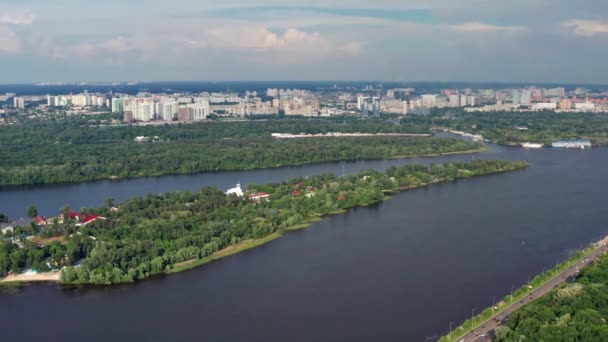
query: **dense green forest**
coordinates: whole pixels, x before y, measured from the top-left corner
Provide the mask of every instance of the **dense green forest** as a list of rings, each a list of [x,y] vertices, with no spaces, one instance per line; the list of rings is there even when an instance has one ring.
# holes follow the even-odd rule
[[[180,262],[200,260],[228,247],[277,234],[291,227],[307,224],[325,215],[342,211],[352,207],[369,205],[383,201],[387,193],[470,177],[520,169],[526,166],[525,162],[475,160],[467,163],[435,164],[430,166],[410,165],[389,168],[386,172],[367,171],[341,178],[331,175],[318,176],[307,179],[295,179],[276,184],[251,185],[247,193],[264,192],[270,195],[268,200],[257,201],[234,195],[226,196],[220,189],[204,188],[197,192],[174,192],[137,197],[116,206],[110,198],[102,208],[84,210],[85,213],[95,213],[107,218],[84,226],[76,227],[73,221],[55,222],[42,228],[32,226],[19,228],[15,233],[15,239],[25,242],[22,248],[8,241],[0,242],[0,276],[34,267],[40,271],[67,266],[62,272],[62,281],[66,283],[86,283],[103,284],[131,282],[171,270]],[[38,236],[39,241],[24,238],[25,234]],[[77,261],[83,261],[79,267],[70,267]]]
[[[207,122],[187,124],[169,124],[149,126],[107,126],[96,124],[92,124],[87,120],[76,118],[50,122],[37,122],[24,125],[0,126],[0,145],[10,145],[75,144],[94,144],[131,142],[136,136],[146,136],[151,137],[158,136],[167,141],[187,141],[227,139],[245,139],[269,137],[273,133],[308,133],[312,134],[334,132],[351,133],[355,132],[368,133],[430,133],[430,125],[425,122],[411,122],[407,120],[396,123],[380,119],[364,119],[353,117],[337,117],[318,119],[298,119],[220,122]]]
[[[496,329],[495,333],[497,342],[524,341],[594,341],[601,342],[608,341],[608,256],[604,255],[593,265],[582,269],[580,274],[574,282],[565,284],[513,313],[506,324]]]
[[[436,125],[483,135],[483,137],[502,144],[518,144],[528,142],[534,142],[548,144],[556,140],[579,139],[591,139],[595,145],[608,145],[608,115],[604,114],[582,113],[556,113],[551,111],[535,112],[504,112],[470,113],[453,111],[437,111],[436,115],[441,116],[434,119]]]
[[[227,170],[240,170],[297,165],[319,162],[344,160],[375,159],[439,154],[478,150],[482,148],[481,144],[451,139],[436,139],[424,137],[391,137],[323,138],[287,140],[270,138],[271,132],[320,133],[337,131],[344,132],[400,132],[402,126],[374,120],[351,120],[343,121],[325,121],[295,120],[259,122],[212,123],[178,126],[146,127],[95,127],[65,126],[46,123],[33,130],[22,131],[19,127],[0,135],[0,186],[58,183],[170,174],[180,174]],[[137,136],[149,136],[151,141],[138,143],[132,140]]]

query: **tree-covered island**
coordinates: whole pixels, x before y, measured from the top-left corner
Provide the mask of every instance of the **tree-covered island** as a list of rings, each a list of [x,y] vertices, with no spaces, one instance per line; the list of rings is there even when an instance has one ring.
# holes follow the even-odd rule
[[[482,144],[454,139],[437,139],[429,137],[406,137],[384,136],[358,137],[320,137],[301,139],[272,139],[271,133],[290,133],[325,134],[330,132],[399,133],[421,132],[428,133],[424,125],[413,124],[401,125],[379,120],[344,119],[340,120],[297,120],[219,123],[204,123],[189,125],[174,125],[147,127],[117,127],[87,126],[80,122],[72,123],[40,123],[27,131],[23,127],[0,128],[0,186],[48,184],[175,174],[189,174],[203,172],[245,170],[300,165],[312,163],[347,160],[378,159],[474,152],[484,149]]]
[[[138,281],[157,274],[173,272],[199,265],[213,259],[264,243],[291,229],[302,228],[326,215],[340,213],[350,208],[378,203],[386,199],[392,193],[464,178],[516,170],[527,167],[525,162],[475,160],[467,163],[435,164],[430,166],[410,165],[389,168],[386,172],[366,171],[340,178],[334,175],[323,175],[305,179],[294,179],[277,184],[251,185],[241,194],[237,188],[229,195],[217,189],[208,187],[196,192],[174,192],[137,197],[118,204],[109,198],[101,208],[83,210],[78,213],[66,208],[61,209],[61,217],[47,219],[37,216],[31,225],[18,227],[3,238],[0,244],[0,277],[33,269],[40,272],[52,270],[61,271],[61,282],[76,284],[114,284]]]

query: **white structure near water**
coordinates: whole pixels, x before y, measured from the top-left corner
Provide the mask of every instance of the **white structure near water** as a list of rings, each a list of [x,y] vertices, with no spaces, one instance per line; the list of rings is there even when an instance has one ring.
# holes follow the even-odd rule
[[[237,183],[235,187],[230,189],[227,192],[226,190],[226,195],[229,195],[234,194],[238,197],[243,197],[244,195],[240,183]]]
[[[556,141],[552,143],[552,147],[559,148],[578,148],[582,149],[587,148],[592,146],[591,141],[589,140],[565,140],[563,141]]]

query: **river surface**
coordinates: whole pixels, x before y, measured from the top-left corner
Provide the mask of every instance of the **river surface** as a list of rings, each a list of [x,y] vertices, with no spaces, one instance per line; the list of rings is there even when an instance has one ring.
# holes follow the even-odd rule
[[[107,196],[122,200],[137,194],[201,188],[206,185],[228,188],[238,181],[245,184],[279,181],[288,178],[330,172],[341,174],[369,168],[384,169],[392,165],[467,160],[472,158],[526,160],[532,165],[526,170],[457,181],[399,194],[377,206],[352,210],[346,214],[330,217],[304,230],[290,233],[271,243],[190,271],[120,287],[72,289],[49,284],[33,285],[0,293],[0,318],[3,340],[32,341],[42,339],[57,341],[420,341],[447,333],[451,321],[455,326],[509,292],[537,274],[563,260],[576,250],[608,234],[608,182],[605,173],[608,168],[608,149],[599,148],[583,151],[553,149],[529,150],[489,145],[489,151],[480,154],[427,158],[331,163],[267,170],[160,177],[4,190],[0,194],[0,210],[12,216],[21,215],[29,204],[36,204],[43,214],[52,215],[66,203],[74,208],[100,205]]]

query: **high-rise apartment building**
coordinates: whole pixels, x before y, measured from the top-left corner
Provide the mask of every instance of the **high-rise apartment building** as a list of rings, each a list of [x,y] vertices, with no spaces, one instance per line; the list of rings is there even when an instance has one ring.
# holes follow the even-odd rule
[[[515,104],[521,104],[521,95],[519,91],[520,90],[512,90],[511,94],[512,96],[512,103]]]
[[[521,96],[521,104],[524,105],[530,105],[532,96],[532,91],[528,89],[526,89],[522,91]]]
[[[25,105],[26,103],[24,98],[20,97],[15,97],[13,100],[14,104],[14,108],[19,109],[25,109]]]
[[[428,107],[433,107],[436,105],[437,99],[437,95],[433,94],[424,94],[426,95],[422,95],[421,99],[422,101],[422,105]]]
[[[121,98],[112,98],[111,103],[111,112],[114,113],[119,113],[123,112],[123,99]]]

